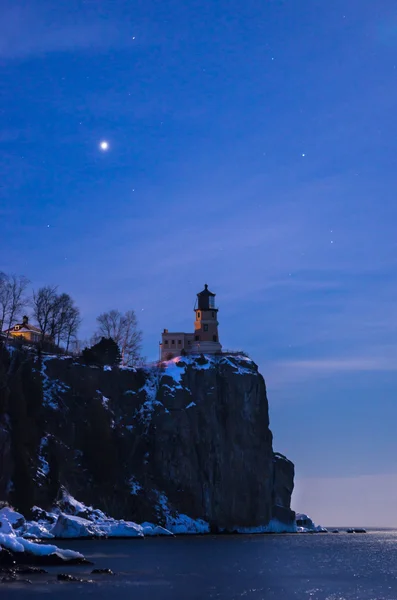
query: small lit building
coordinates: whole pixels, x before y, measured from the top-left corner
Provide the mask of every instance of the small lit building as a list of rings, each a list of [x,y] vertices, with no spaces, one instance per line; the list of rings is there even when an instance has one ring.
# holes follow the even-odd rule
[[[21,324],[16,324],[12,327],[3,333],[14,339],[19,339],[28,343],[36,343],[40,342],[41,338],[41,332],[39,328],[33,325],[29,324],[29,318],[26,316],[24,316]]]
[[[169,360],[182,354],[194,354],[198,353],[211,354],[221,352],[222,347],[219,341],[218,326],[218,310],[215,303],[215,294],[211,292],[206,284],[204,290],[198,293],[194,310],[195,314],[194,329],[194,333],[174,332],[164,329],[160,346],[160,354],[161,360]]]

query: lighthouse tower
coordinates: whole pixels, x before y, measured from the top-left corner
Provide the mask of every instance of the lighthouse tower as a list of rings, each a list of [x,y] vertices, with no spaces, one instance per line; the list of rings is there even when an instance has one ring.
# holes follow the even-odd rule
[[[206,283],[204,290],[198,293],[195,309],[194,337],[192,344],[192,351],[203,353],[214,353],[222,351],[222,347],[219,342],[218,327],[218,310],[215,304],[215,294],[210,291]]]

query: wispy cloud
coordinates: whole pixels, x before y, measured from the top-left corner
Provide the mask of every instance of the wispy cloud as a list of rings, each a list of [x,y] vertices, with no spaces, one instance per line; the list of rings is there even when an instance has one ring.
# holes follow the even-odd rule
[[[98,10],[80,9],[74,10],[72,4],[66,12],[60,7],[54,10],[54,6],[45,8],[45,3],[32,3],[24,6],[10,3],[1,9],[0,26],[0,56],[4,59],[20,59],[43,55],[54,52],[75,52],[79,50],[102,51],[112,48],[133,46],[136,41],[132,39],[134,35],[134,22],[119,21],[111,18],[111,11],[108,15]]]
[[[395,348],[387,346],[382,350],[378,348],[373,349],[373,355],[348,355],[336,357],[332,356],[319,359],[283,360],[274,362],[270,361],[266,362],[265,370],[268,385],[272,390],[281,389],[302,382],[314,382],[318,379],[328,378],[330,377],[334,378],[343,374],[362,373],[387,372],[396,373],[397,353]],[[370,350],[370,343],[368,343],[367,352]]]

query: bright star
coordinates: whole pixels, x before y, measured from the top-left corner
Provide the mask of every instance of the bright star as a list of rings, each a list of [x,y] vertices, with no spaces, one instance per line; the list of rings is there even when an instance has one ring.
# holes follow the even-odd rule
[[[307,155],[304,153],[303,152],[301,156],[304,157]]]
[[[109,148],[109,143],[106,141],[101,141],[100,144],[100,149],[103,151],[107,151]]]

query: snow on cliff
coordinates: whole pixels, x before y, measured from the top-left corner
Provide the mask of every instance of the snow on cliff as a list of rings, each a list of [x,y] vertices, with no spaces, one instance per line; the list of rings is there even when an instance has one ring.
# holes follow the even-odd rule
[[[226,365],[231,366],[234,370],[234,374],[245,375],[257,374],[257,368],[255,363],[249,358],[242,355],[230,355],[191,355],[176,357],[168,361],[163,362],[164,375],[168,375],[174,380],[176,384],[181,384],[182,376],[185,373],[188,366],[199,371],[208,370],[219,365]]]

